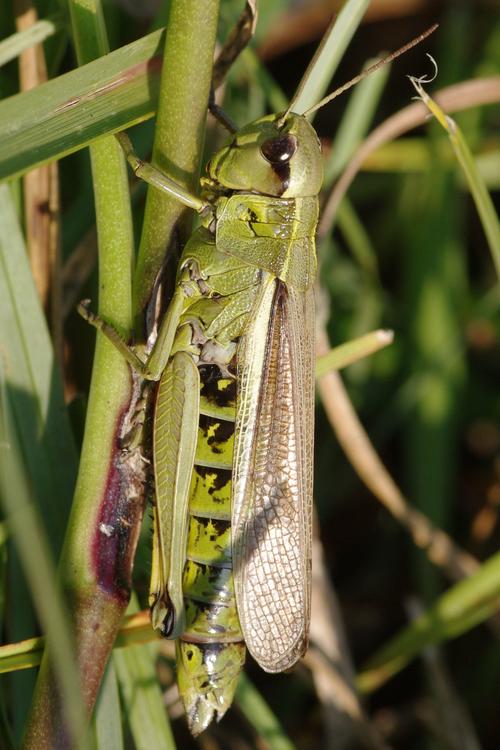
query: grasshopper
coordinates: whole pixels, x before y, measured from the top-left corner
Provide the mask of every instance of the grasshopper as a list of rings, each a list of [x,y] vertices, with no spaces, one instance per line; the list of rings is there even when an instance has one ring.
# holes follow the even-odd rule
[[[304,113],[292,112],[294,98],[287,112],[265,116],[235,132],[230,142],[210,159],[201,182],[201,197],[195,196],[137,157],[126,134],[118,136],[134,173],[200,213],[201,223],[185,245],[179,262],[175,290],[152,350],[146,358],[125,344],[111,326],[80,305],[81,315],[110,338],[145,381],[158,381],[153,420],[153,448],[155,487],[152,572],[149,599],[153,627],[176,642],[177,678],[191,733],[198,735],[215,717],[219,720],[230,706],[247,649],[265,672],[280,672],[293,666],[307,648],[310,612],[313,467],[314,369],[314,285],[316,274],[315,233],[323,169],[320,141],[306,116],[360,79],[356,78]],[[425,37],[427,33],[366,71],[371,72]]]
[[[198,735],[214,717],[221,718],[231,703],[247,647],[262,668],[273,673],[292,667],[306,649],[310,607],[314,381],[314,314],[313,285],[316,277],[315,232],[323,170],[320,144],[315,131],[303,116],[290,113],[264,117],[236,132],[230,144],[211,158],[203,184],[212,201],[195,204],[205,218],[182,250],[174,294],[150,356],[144,363],[128,349],[124,354],[145,379],[159,380],[153,419],[153,447],[155,486],[153,553],[150,599],[152,624],[166,637],[176,638],[177,678],[191,731]],[[108,325],[80,307],[83,316],[118,343]],[[140,176],[142,166],[122,137],[130,161]]]

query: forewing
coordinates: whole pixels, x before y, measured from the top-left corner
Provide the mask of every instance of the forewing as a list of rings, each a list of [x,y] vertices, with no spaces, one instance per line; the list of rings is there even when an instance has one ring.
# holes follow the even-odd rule
[[[259,304],[239,347],[238,358],[239,384],[234,465],[233,516],[233,553],[238,614],[247,646],[261,667],[270,672],[281,671],[293,665],[306,649],[310,612],[310,594],[314,373],[314,307],[312,290],[299,292],[274,279],[264,283]]]

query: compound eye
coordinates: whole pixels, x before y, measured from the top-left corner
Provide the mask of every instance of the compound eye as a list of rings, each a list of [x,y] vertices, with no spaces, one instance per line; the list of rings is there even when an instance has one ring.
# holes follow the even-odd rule
[[[290,134],[286,134],[273,138],[271,138],[263,142],[261,146],[261,153],[268,162],[273,163],[283,163],[289,161],[294,154],[297,148],[297,138]]]

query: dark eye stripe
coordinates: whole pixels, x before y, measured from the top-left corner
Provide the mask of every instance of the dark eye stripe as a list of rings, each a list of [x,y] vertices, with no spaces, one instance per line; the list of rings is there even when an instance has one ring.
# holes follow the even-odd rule
[[[261,152],[265,159],[272,164],[277,164],[289,161],[294,154],[297,148],[297,140],[295,136],[289,134],[285,134],[274,138],[271,138],[263,142],[261,146]]]

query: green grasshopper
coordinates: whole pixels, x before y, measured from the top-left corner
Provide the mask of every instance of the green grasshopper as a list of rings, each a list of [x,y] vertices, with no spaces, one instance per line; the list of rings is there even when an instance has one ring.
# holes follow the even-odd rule
[[[215,716],[219,720],[230,707],[247,648],[264,671],[279,672],[294,666],[307,647],[310,614],[315,340],[313,287],[316,274],[315,233],[323,168],[320,142],[306,115],[346,89],[346,85],[301,115],[290,111],[263,117],[235,132],[230,143],[213,156],[202,179],[202,198],[194,196],[136,156],[126,135],[118,136],[135,173],[201,214],[201,225],[190,237],[180,258],[174,294],[149,357],[144,359],[126,345],[109,325],[81,306],[82,315],[112,340],[143,379],[158,381],[153,423],[153,445],[155,488],[153,554],[149,602],[153,627],[169,638],[176,638],[177,680],[192,734],[200,734]]]
[[[152,625],[176,642],[178,682],[192,733],[199,734],[215,716],[220,719],[230,705],[247,648],[262,668],[273,673],[292,667],[306,649],[310,607],[314,381],[314,314],[313,285],[316,277],[315,234],[323,172],[320,142],[304,116],[289,113],[264,117],[237,132],[230,143],[211,159],[203,185],[211,200],[210,205],[191,197],[205,217],[185,246],[179,264],[175,292],[149,359],[144,363],[128,349],[123,353],[144,378],[159,381],[154,414],[153,441],[155,488],[153,554],[150,599]],[[109,327],[83,308],[84,316],[120,346]],[[122,137],[136,172],[152,172],[150,165],[141,165]]]

